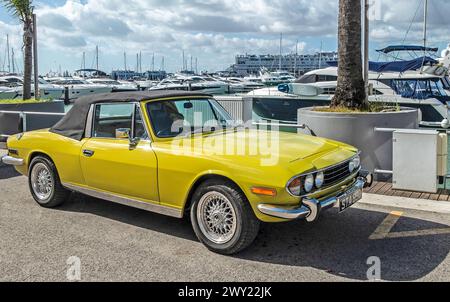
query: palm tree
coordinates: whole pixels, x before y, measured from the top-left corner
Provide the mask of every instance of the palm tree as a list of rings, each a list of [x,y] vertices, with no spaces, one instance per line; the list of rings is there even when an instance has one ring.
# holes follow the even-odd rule
[[[361,0],[339,0],[339,21],[338,30],[339,52],[338,75],[337,88],[331,104],[332,107],[339,107],[343,106],[348,108],[357,109],[367,109],[365,85],[364,82],[362,68],[362,55],[361,11]]]
[[[23,92],[23,99],[26,100],[31,98],[31,88],[32,66],[33,28],[33,15],[34,7],[32,4],[33,0],[1,0],[7,9],[22,22],[23,26],[23,37],[24,59],[24,69]]]

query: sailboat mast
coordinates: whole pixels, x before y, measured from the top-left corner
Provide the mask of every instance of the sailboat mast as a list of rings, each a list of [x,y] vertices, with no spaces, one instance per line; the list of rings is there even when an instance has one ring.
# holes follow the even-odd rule
[[[124,53],[124,68],[126,72],[127,70],[127,56],[125,51]]]
[[[319,69],[323,68],[322,67],[322,60],[323,46],[323,42],[322,40],[320,46],[319,61]]]
[[[428,47],[427,46],[427,30],[428,12],[428,0],[425,0],[424,7],[424,25],[423,36],[424,48]],[[426,50],[424,49],[425,54],[426,54]]]
[[[7,62],[8,72],[11,72],[10,54],[9,38],[9,34],[7,34]]]
[[[99,69],[99,49],[97,44],[96,49],[96,68],[98,72]]]
[[[421,72],[423,72],[425,63],[425,58],[427,54],[427,31],[428,13],[428,0],[424,0],[424,15],[423,34],[423,42],[424,50],[423,61],[422,65]]]
[[[13,47],[11,50],[12,52],[12,56],[11,54],[12,61],[11,59],[12,63],[12,73],[15,74],[15,55]]]
[[[83,52],[82,61],[83,77],[84,79],[86,76],[86,54],[87,53]]]
[[[152,57],[152,71],[156,70],[155,69],[155,55],[153,52]]]
[[[298,50],[298,40],[296,41],[296,45],[295,49],[296,49],[294,61],[294,76],[297,76],[297,66]]]
[[[364,2],[364,63],[363,67],[365,91],[365,102],[368,103],[369,99],[369,65],[369,46],[370,48],[369,41],[370,27],[369,12],[369,2],[370,1],[366,0]]]
[[[279,65],[279,69],[281,72],[282,68],[282,43],[283,35],[281,32],[280,37],[280,50]]]

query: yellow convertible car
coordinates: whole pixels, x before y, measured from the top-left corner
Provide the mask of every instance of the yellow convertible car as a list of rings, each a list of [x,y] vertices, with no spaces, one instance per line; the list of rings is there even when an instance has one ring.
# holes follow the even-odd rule
[[[236,124],[225,110],[211,96],[190,92],[165,91],[104,94],[80,98],[62,120],[50,129],[27,132],[9,137],[7,142],[8,154],[2,158],[2,162],[14,166],[17,171],[28,177],[31,194],[38,204],[46,208],[57,207],[67,200],[69,192],[76,192],[149,211],[180,218],[190,215],[194,231],[201,242],[212,251],[223,254],[234,254],[249,246],[257,236],[261,221],[270,223],[304,219],[310,222],[316,221],[323,210],[335,207],[340,211],[344,211],[362,198],[363,187],[370,185],[371,176],[361,169],[359,151],[353,147],[337,142],[310,136],[260,130],[242,127]],[[276,148],[268,152],[254,152],[261,137],[274,136],[272,143]],[[276,159],[268,162],[262,160],[269,155]]]

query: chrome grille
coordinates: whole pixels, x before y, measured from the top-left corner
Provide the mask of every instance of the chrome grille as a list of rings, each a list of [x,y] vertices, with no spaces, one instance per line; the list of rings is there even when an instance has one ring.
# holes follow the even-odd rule
[[[347,178],[352,174],[349,169],[349,165],[350,161],[349,159],[348,161],[325,170],[324,173],[324,187],[331,186],[340,182]]]

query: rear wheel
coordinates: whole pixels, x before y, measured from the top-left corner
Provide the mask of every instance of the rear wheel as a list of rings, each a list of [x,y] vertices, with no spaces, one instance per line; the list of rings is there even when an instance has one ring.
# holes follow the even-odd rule
[[[29,176],[29,185],[31,193],[35,201],[42,207],[51,208],[59,206],[65,202],[68,197],[69,193],[61,184],[56,168],[53,162],[47,158],[42,156],[37,156],[32,161],[30,165]]]
[[[259,231],[259,221],[255,216],[252,209],[245,196],[233,184],[214,181],[207,181],[198,188],[193,197],[193,205],[191,209],[191,221],[195,232],[199,240],[209,249],[214,252],[227,255],[235,254],[243,250],[252,244],[256,237]]]

